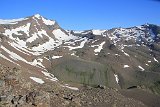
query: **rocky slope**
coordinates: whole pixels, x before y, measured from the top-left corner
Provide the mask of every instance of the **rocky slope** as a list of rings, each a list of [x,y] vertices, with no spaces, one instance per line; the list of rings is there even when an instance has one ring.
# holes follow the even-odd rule
[[[46,19],[38,14],[35,15],[25,18],[9,20],[0,20],[0,51],[1,79],[1,103],[5,104],[8,106],[47,106],[93,106],[132,106],[157,106],[159,103],[160,85],[160,63],[159,65],[160,57],[160,26],[149,24],[127,28],[115,28],[108,30],[89,30],[81,31],[65,30],[59,26],[56,21]],[[143,93],[141,98],[139,99],[139,93]],[[149,98],[143,97],[143,95],[149,96]],[[32,101],[28,101],[29,97],[31,97]],[[93,88],[84,88],[84,86],[91,87]],[[102,90],[103,87],[109,87]],[[133,93],[138,95],[134,97]],[[16,99],[16,102],[11,100]],[[65,98],[66,94],[68,98]],[[156,99],[153,101],[150,99]],[[55,101],[57,105],[54,105]],[[95,99],[92,97],[96,96]],[[8,92],[8,94],[4,93]]]
[[[44,84],[43,85],[34,83],[25,79],[22,75],[23,75],[21,70],[17,68],[10,69],[10,68],[4,66],[0,66],[0,73],[1,71],[0,78],[1,76],[0,83],[0,107],[89,107],[106,106],[111,107],[109,106],[120,107],[124,106],[135,107],[147,107],[142,102],[134,100],[134,99],[123,97],[117,89],[113,89],[102,87],[93,88],[91,87],[84,87],[77,91],[69,89],[65,87],[63,87],[58,83],[53,82],[49,81]]]

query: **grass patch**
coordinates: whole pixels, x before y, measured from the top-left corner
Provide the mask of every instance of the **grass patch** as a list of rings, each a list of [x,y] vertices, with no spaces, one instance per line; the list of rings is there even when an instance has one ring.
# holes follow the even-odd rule
[[[84,85],[108,85],[108,71],[107,67],[102,64],[96,62],[88,61],[80,59],[71,58],[67,58],[67,59],[64,60],[64,59],[56,64],[55,66],[53,65],[51,70],[49,71],[52,73],[60,80],[67,82],[80,83]]]

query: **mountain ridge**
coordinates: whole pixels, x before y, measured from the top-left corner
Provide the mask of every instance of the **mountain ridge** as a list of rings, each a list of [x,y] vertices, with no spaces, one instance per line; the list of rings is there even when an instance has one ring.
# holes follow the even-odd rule
[[[115,88],[118,90],[123,90],[128,91],[128,89],[137,88],[135,89],[145,90],[148,92],[159,95],[160,89],[159,91],[160,72],[159,74],[160,66],[159,62],[160,60],[160,26],[155,25],[151,24],[146,24],[138,26],[127,28],[116,28],[104,30],[88,30],[80,31],[70,30],[66,30],[60,27],[57,22],[53,20],[49,20],[43,17],[38,14],[20,20],[4,21],[4,24],[0,24],[0,59],[1,57],[0,65],[6,66],[12,69],[16,67],[21,70],[20,74],[24,80],[33,84],[41,85],[54,84],[59,87],[74,90],[79,90],[83,89],[83,86],[99,87],[100,88],[108,87]]]

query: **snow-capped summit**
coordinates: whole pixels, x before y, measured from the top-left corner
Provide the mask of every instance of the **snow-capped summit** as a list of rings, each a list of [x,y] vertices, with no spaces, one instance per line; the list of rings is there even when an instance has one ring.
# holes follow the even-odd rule
[[[54,20],[50,20],[45,18],[39,14],[36,14],[31,17],[36,20],[39,19],[37,20],[42,20],[43,23],[47,25],[54,25],[56,22]]]
[[[39,19],[43,17],[39,14],[36,14],[32,17],[35,17]]]

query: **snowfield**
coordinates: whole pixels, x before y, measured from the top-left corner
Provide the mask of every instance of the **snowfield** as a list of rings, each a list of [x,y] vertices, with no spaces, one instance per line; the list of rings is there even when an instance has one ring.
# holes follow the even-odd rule
[[[29,18],[19,18],[21,19],[16,19],[6,20],[0,19],[0,24],[16,24],[20,21],[27,20]]]
[[[29,78],[36,82],[40,84],[46,83],[41,79],[36,77],[31,77]]]
[[[127,68],[131,66],[127,65],[124,65],[123,69],[124,68]]]
[[[103,42],[99,45],[98,44],[98,48],[93,51],[97,54],[94,55],[99,55],[96,53],[99,53],[103,48],[104,43],[105,45],[105,41]]]

